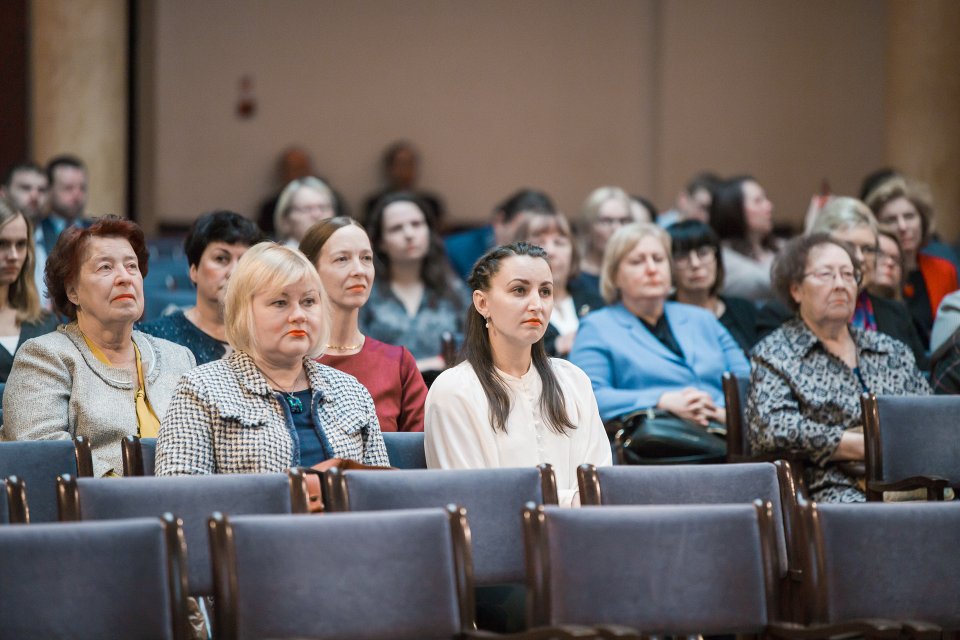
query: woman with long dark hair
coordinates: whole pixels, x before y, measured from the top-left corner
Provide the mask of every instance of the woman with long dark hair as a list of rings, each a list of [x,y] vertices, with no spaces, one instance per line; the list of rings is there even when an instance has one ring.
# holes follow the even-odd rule
[[[469,303],[469,293],[455,276],[448,264],[442,240],[437,232],[436,222],[430,209],[412,193],[394,193],[386,196],[377,203],[367,221],[366,229],[374,252],[376,279],[367,302],[360,311],[359,322],[361,329],[366,335],[386,343],[405,346],[413,355],[421,371],[442,370],[448,365],[441,356],[441,337],[445,332],[455,336],[463,332],[463,314]]]
[[[473,306],[468,310],[463,354],[466,361],[438,376],[426,399],[425,444],[428,467],[438,468],[516,467],[550,463],[555,470],[561,505],[578,503],[576,469],[582,464],[608,465],[612,456],[589,379],[579,368],[564,360],[549,358],[542,343],[553,307],[553,280],[545,250],[520,241],[491,250],[475,264],[468,283],[473,290]]]
[[[722,294],[741,297],[758,302],[773,298],[770,270],[778,248],[777,242],[772,234],[773,226],[772,216],[773,206],[760,184],[751,176],[739,176],[720,183],[714,189],[710,212],[710,224],[722,242],[722,257],[726,271],[725,283]]]

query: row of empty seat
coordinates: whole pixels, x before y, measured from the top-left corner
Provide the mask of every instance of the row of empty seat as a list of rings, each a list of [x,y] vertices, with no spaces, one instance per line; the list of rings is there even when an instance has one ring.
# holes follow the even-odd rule
[[[543,474],[520,468],[510,480],[536,499],[517,509],[518,491],[507,504],[490,505],[484,496],[469,507],[426,508],[390,503],[369,479],[394,474],[395,494],[409,495],[416,487],[401,480],[402,472],[344,472],[352,513],[290,514],[306,504],[295,488],[298,474],[193,478],[63,479],[77,516],[98,522],[0,527],[0,600],[0,637],[175,637],[183,596],[215,594],[216,636],[224,638],[453,638],[473,629],[473,585],[520,581],[527,586],[527,619],[531,628],[562,625],[623,626],[653,634],[764,633],[787,638],[826,637],[841,632],[883,637],[938,637],[943,629],[960,630],[960,555],[954,551],[960,530],[960,505],[953,503],[816,505],[800,500],[796,545],[802,608],[787,614],[782,607],[777,515],[770,500],[736,504],[630,505],[561,509],[545,503]],[[450,493],[477,494],[478,482],[496,483],[504,473],[480,472],[409,472],[406,477],[436,475]],[[144,519],[142,513],[177,506],[185,516]],[[169,493],[174,485],[195,498],[176,504]],[[230,507],[232,514],[205,513],[204,502]],[[159,605],[154,613],[130,614],[130,610]],[[436,486],[427,502],[448,498]],[[630,631],[615,628],[594,632],[626,635]],[[86,540],[100,530],[107,541]]]

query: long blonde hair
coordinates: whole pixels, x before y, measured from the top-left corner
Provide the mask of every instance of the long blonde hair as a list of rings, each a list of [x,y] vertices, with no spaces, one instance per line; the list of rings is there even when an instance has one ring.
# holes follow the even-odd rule
[[[16,310],[16,317],[18,324],[36,322],[41,318],[44,312],[40,303],[40,298],[34,278],[35,260],[35,249],[33,228],[29,219],[8,199],[0,199],[0,229],[19,217],[26,223],[27,233],[26,258],[17,279],[8,287],[7,303]]]

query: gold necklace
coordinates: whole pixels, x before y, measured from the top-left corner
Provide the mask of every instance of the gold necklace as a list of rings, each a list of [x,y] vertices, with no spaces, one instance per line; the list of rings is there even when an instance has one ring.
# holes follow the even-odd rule
[[[365,341],[365,336],[361,336],[360,340],[357,344],[351,345],[337,345],[327,344],[325,348],[340,351],[350,351],[358,349],[362,347]]]

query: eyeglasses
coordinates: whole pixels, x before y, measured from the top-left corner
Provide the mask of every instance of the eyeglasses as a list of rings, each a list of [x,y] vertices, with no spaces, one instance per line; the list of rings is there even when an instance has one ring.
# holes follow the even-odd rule
[[[855,269],[842,269],[838,270],[826,269],[820,269],[820,270],[804,273],[804,278],[809,277],[822,284],[829,284],[833,282],[838,275],[845,284],[860,284],[862,280],[862,271]]]
[[[716,247],[705,245],[686,252],[673,255],[674,265],[678,268],[687,268],[691,266],[692,259],[695,255],[699,263],[708,264],[715,262],[716,258]]]

